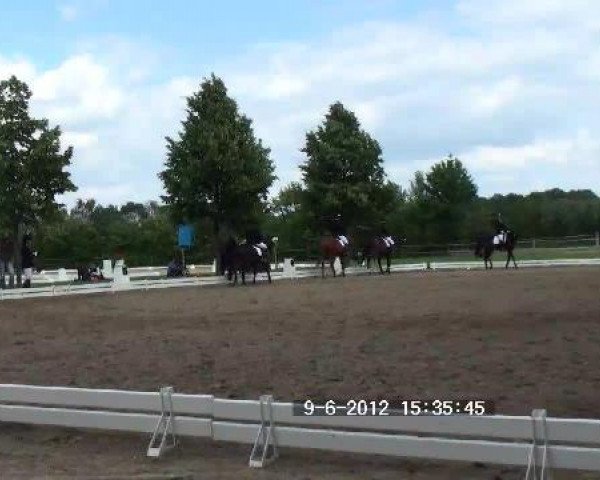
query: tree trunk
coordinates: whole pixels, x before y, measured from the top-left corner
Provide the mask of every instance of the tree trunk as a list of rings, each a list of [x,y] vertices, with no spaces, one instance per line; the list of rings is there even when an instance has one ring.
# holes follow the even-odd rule
[[[14,265],[13,265],[16,277],[16,285],[18,288],[22,288],[22,261],[21,257],[22,233],[22,224],[20,221],[14,226],[13,233],[13,255]],[[12,287],[14,280],[11,275],[10,282]]]
[[[213,219],[213,230],[215,242],[214,251],[215,251],[216,267],[216,275],[219,276],[221,272],[222,264],[221,253],[220,224],[217,218]]]

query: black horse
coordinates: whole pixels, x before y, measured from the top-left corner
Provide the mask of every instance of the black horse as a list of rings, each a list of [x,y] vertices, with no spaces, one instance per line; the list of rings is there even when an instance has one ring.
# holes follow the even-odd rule
[[[234,239],[230,238],[225,245],[221,255],[221,276],[226,274],[229,281],[233,280],[233,285],[236,285],[238,280],[238,271],[241,275],[243,284],[246,285],[245,276],[246,272],[253,272],[253,283],[256,283],[256,274],[261,271],[266,271],[269,283],[272,283],[269,251],[263,251],[261,255],[253,244],[246,243],[238,245]]]
[[[514,254],[514,250],[516,246],[517,240],[516,234],[509,230],[506,234],[506,240],[503,244],[497,245],[494,244],[494,235],[488,235],[480,237],[477,242],[475,248],[475,255],[484,259],[485,268],[488,269],[488,263],[491,270],[493,266],[491,258],[494,251],[507,251],[507,258],[505,268],[508,268],[511,258],[513,262],[514,268],[518,268],[517,265]]]
[[[390,274],[391,260],[392,255],[397,245],[396,242],[399,240],[394,240],[394,244],[390,244],[382,235],[378,235],[371,238],[367,241],[362,251],[362,258],[364,262],[366,259],[366,265],[367,269],[370,269],[371,261],[376,258],[381,275],[385,273]],[[382,265],[382,259],[386,259],[386,269],[384,273]]]

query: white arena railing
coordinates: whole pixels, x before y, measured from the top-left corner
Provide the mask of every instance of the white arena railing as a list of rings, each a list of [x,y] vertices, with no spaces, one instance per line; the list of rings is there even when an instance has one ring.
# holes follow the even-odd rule
[[[129,275],[125,278],[126,282],[113,281],[104,283],[80,284],[72,282],[51,284],[25,289],[0,289],[0,300],[21,299],[27,298],[113,292],[128,290],[145,290],[161,288],[219,285],[228,284],[227,280],[220,276],[194,276],[179,278],[149,278],[139,272],[158,272],[161,267],[139,267],[129,270],[136,270],[137,277]],[[396,264],[391,266],[391,271],[396,273],[432,270],[461,270],[484,269],[483,261],[464,261],[462,262],[429,262],[406,264]],[[274,282],[283,279],[317,277],[321,275],[321,269],[314,263],[298,263],[293,266],[290,265],[290,259],[285,259],[283,270],[273,271],[271,275]],[[594,259],[527,260],[518,262],[519,268],[559,267],[570,266],[600,266],[600,258]],[[345,272],[349,275],[359,275],[377,271],[377,267],[373,263],[370,271],[363,267],[348,267]],[[210,272],[214,269],[214,265],[195,265],[191,272]],[[263,273],[259,273],[257,277],[258,281],[265,281],[267,276]],[[496,268],[504,268],[504,262],[495,261]],[[330,266],[326,264],[326,275],[331,276]],[[252,281],[252,272],[245,279]]]
[[[176,436],[210,438],[215,441],[254,444],[250,457],[250,466],[261,467],[277,457],[277,447],[287,447],[437,460],[475,462],[522,467],[531,473],[533,468],[542,469],[547,473],[549,469],[600,471],[600,420],[588,419],[546,418],[544,410],[534,410],[532,416],[510,416],[498,415],[476,416],[457,415],[451,416],[294,416],[292,403],[274,402],[271,397],[263,397],[258,401],[222,399],[209,395],[174,394],[169,386],[157,392],[141,392],[18,385],[0,385],[0,422],[143,433],[152,434],[147,456],[159,456],[176,443]]]

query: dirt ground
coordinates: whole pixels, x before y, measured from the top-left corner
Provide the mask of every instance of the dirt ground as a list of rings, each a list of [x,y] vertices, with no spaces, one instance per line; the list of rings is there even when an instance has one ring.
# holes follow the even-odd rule
[[[181,393],[207,393],[229,398],[255,398],[268,392],[283,401],[312,397],[373,398],[445,398],[466,397],[494,399],[497,413],[527,415],[535,408],[546,408],[551,416],[600,418],[600,329],[600,268],[575,268],[413,273],[407,274],[285,281],[254,286],[185,288],[0,302],[0,383],[11,383],[147,390],[170,384]],[[523,479],[523,470],[294,450],[283,450],[281,459],[264,471],[247,469],[248,446],[186,440],[178,450],[155,462],[145,457],[146,436],[114,435],[49,428],[0,425],[0,478],[98,478],[387,479]],[[563,474],[553,478],[600,478],[597,474]]]

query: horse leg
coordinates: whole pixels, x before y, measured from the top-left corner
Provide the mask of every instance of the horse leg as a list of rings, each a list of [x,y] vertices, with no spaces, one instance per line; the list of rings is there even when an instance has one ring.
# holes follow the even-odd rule
[[[382,255],[378,254],[377,258],[379,269],[381,274],[385,274],[384,273],[381,262],[381,256]]]
[[[387,270],[386,270],[388,274],[391,274],[391,254],[388,252],[386,256],[387,266]]]
[[[324,268],[325,262],[325,258],[323,257],[321,262],[322,276],[323,280],[325,277],[325,266]]]
[[[488,265],[489,264],[491,265],[491,260],[489,252],[484,252],[484,257],[485,269],[491,268],[491,266],[489,268]]]
[[[342,276],[345,277],[345,258],[344,256],[340,256],[340,262],[342,270]]]
[[[257,270],[256,265],[254,265],[253,270],[253,284],[257,283],[256,282],[256,278]]]
[[[508,261],[512,258],[513,263],[514,267],[514,268],[518,268],[514,254],[513,250],[511,248],[510,252],[510,256],[508,260],[507,261],[507,267],[508,265]]]
[[[332,259],[330,261],[330,267],[333,273],[333,276],[336,277],[335,266],[334,267],[335,259],[337,257],[332,257]]]
[[[270,264],[267,264],[266,269],[267,276],[268,278],[268,282],[271,283],[272,283],[271,274],[271,269]]]
[[[246,285],[245,274],[245,267],[242,267],[241,272],[242,281],[243,285]]]

